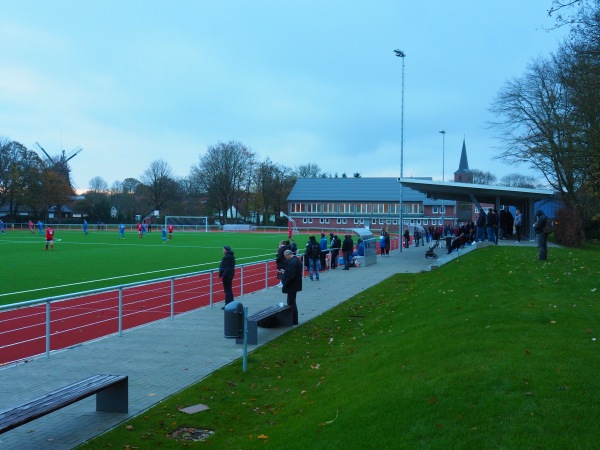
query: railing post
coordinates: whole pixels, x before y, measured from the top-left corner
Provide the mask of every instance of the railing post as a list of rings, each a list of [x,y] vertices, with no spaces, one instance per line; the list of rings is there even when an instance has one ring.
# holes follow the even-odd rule
[[[241,268],[241,281],[240,294],[240,298],[244,299],[243,298],[244,292],[244,265],[242,265]]]
[[[51,330],[50,325],[50,301],[47,301],[46,304],[46,358],[49,358],[50,352],[50,334]]]
[[[171,305],[171,320],[173,320],[174,316],[174,304],[175,284],[175,277],[171,278],[171,289],[170,291],[171,297],[170,301]]]
[[[121,286],[119,287],[118,308],[118,334],[121,338],[122,334],[122,327],[123,307],[122,309],[123,303],[123,287]]]
[[[209,305],[211,309],[213,306],[213,272],[212,269],[209,273]]]
[[[269,275],[268,271],[269,261],[265,262],[265,288],[266,290],[269,286],[268,287]]]

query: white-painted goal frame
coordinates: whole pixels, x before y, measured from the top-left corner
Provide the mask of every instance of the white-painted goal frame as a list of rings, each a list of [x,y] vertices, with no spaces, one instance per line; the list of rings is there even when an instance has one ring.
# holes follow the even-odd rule
[[[165,216],[165,228],[170,224],[172,224],[176,230],[185,231],[199,231],[208,232],[209,230],[208,216]]]

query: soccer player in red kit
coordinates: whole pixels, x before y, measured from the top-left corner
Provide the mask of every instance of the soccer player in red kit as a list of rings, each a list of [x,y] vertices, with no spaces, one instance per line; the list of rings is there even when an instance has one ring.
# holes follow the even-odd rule
[[[172,239],[173,231],[174,228],[172,224],[169,224],[168,227],[168,235],[169,239]]]
[[[139,237],[142,238],[143,236],[143,230],[141,222],[140,224],[139,222],[137,226]]]
[[[49,225],[48,228],[46,230],[46,243],[45,248],[46,252],[48,249],[48,245],[50,245],[51,251],[53,251],[53,243],[54,231]]]

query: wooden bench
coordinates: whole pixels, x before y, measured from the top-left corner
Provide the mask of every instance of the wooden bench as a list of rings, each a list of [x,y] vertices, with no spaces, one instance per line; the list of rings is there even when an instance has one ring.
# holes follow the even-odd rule
[[[257,345],[258,341],[257,336],[257,327],[265,325],[268,320],[269,326],[293,326],[293,310],[289,305],[285,304],[283,305],[276,305],[268,307],[248,316],[247,321],[247,343],[251,345]],[[243,337],[236,340],[238,344],[243,343]]]
[[[128,376],[120,375],[95,375],[52,392],[22,405],[0,412],[0,434],[8,431],[88,397],[96,394],[96,411],[128,413]]]

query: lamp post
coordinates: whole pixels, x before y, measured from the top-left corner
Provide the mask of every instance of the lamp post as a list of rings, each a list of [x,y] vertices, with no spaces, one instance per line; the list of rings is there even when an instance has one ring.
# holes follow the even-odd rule
[[[444,183],[445,179],[445,135],[446,131],[444,130],[442,130],[438,132],[441,134],[442,134],[442,144],[443,142],[442,149],[442,180]]]
[[[404,78],[405,58],[405,54],[402,50],[396,49],[394,52],[396,56],[402,59],[402,74],[401,97],[401,141],[400,164],[400,212],[399,217],[400,221],[399,226],[399,231],[398,235],[399,239],[399,244],[400,252],[402,252],[403,245],[402,240],[403,217],[402,192],[402,184],[401,180],[403,176],[403,158],[404,136]]]

